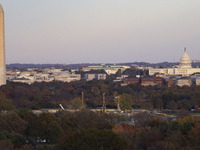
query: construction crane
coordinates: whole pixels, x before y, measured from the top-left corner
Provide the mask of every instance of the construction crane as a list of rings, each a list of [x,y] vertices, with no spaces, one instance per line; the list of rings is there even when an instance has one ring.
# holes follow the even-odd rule
[[[84,107],[84,92],[82,92],[82,110]]]
[[[120,96],[116,96],[115,98],[117,101],[117,107],[118,111],[121,111],[120,104]]]
[[[103,107],[102,105],[103,112],[106,112],[106,106],[105,97],[105,93],[103,93]]]

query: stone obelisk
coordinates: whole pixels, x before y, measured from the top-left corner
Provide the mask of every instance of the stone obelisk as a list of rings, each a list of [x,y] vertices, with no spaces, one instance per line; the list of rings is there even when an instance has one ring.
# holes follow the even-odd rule
[[[4,29],[4,13],[1,3],[0,6],[0,86],[3,85],[7,84],[6,83],[6,72],[5,57],[5,44]]]

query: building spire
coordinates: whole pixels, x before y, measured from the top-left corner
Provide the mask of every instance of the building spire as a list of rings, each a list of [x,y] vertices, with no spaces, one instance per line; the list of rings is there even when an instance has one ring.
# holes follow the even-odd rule
[[[186,47],[184,47],[184,53],[186,53]]]

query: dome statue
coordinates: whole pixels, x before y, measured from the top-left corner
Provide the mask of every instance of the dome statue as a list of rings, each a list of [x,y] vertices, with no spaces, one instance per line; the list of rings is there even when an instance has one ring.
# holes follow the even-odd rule
[[[182,69],[187,68],[192,68],[191,61],[190,57],[189,56],[186,52],[186,47],[184,50],[184,54],[182,56],[180,60],[179,68],[184,68]]]

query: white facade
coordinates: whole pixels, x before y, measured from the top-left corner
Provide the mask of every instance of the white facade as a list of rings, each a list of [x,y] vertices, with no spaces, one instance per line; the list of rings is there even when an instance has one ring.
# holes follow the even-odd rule
[[[197,78],[196,81],[196,85],[200,85],[200,78]]]
[[[88,81],[95,79],[100,80],[105,80],[106,78],[106,74],[85,74],[84,76],[84,80],[85,79]]]
[[[79,80],[81,80],[81,74],[76,74],[63,71],[59,73],[59,74],[55,76],[55,80],[59,81],[68,82]]]
[[[166,75],[170,76],[170,75],[174,76],[172,75],[177,75],[188,76],[197,72],[200,72],[200,68],[192,68],[191,63],[191,62],[190,58],[186,52],[186,50],[185,48],[183,56],[181,57],[179,67],[175,68],[153,68],[149,69],[149,75],[151,75],[151,76],[157,73],[159,74]]]
[[[19,82],[26,83],[30,84],[34,82],[50,82],[55,80],[59,81],[68,82],[79,80],[81,80],[81,74],[69,73],[71,72],[66,71],[62,71],[58,73],[56,70],[56,73],[43,73],[39,72],[39,73],[32,71],[25,71],[18,74],[14,74],[13,72],[10,72],[10,74],[7,79],[14,82]]]
[[[27,78],[16,78],[11,80],[14,82],[18,82],[23,83],[31,84],[35,81]]]
[[[177,85],[180,86],[185,86],[186,85],[187,86],[191,86],[192,84],[192,79],[190,78],[182,78],[177,80]]]
[[[120,68],[121,72],[122,72],[127,69],[131,67],[128,66],[114,65],[101,65],[97,66],[89,66],[85,68],[81,69],[84,71],[97,70],[105,70],[105,71],[108,75],[113,74],[115,74]]]

